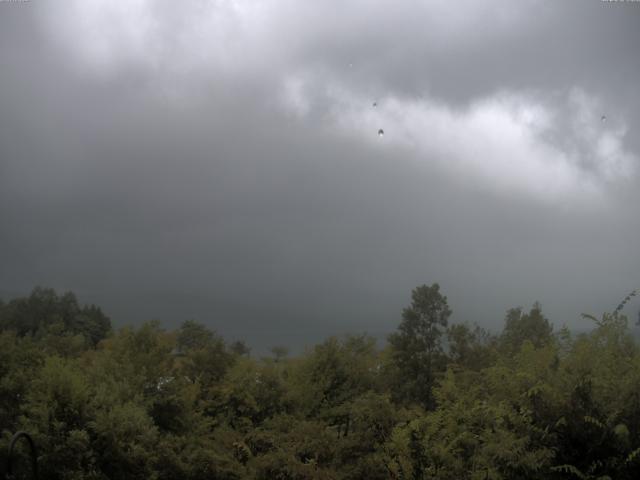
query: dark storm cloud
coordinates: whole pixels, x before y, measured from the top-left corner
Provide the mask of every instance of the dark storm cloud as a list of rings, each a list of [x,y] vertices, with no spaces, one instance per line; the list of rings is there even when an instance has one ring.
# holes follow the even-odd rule
[[[591,2],[504,2],[420,3],[409,8],[386,2],[213,2],[132,2],[0,3],[0,219],[0,290],[6,295],[26,292],[37,283],[77,291],[82,300],[101,303],[118,323],[157,317],[172,325],[186,318],[201,319],[230,337],[244,337],[257,346],[315,341],[328,334],[359,329],[381,334],[394,328],[412,287],[439,280],[458,319],[498,326],[507,307],[541,301],[554,322],[575,325],[580,310],[599,312],[614,305],[626,291],[638,286],[638,153],[637,41],[640,6]],[[385,138],[375,135],[384,126]]]

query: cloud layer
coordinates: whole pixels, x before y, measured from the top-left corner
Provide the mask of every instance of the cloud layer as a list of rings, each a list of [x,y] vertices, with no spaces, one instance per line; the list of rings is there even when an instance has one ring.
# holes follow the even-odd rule
[[[265,98],[273,97],[301,120],[319,114],[323,123],[370,142],[376,140],[372,133],[386,126],[386,142],[440,168],[448,169],[457,178],[510,194],[521,193],[546,202],[600,202],[611,184],[633,178],[638,160],[625,146],[626,120],[607,110],[611,121],[601,121],[604,110],[601,99],[579,86],[549,91],[504,88],[500,86],[460,107],[429,93],[428,64],[473,48],[477,42],[489,47],[542,28],[529,20],[535,14],[539,22],[550,21],[550,7],[539,2],[496,2],[488,6],[468,1],[454,8],[447,2],[421,2],[410,9],[387,2],[328,2],[317,5],[286,1],[199,1],[180,4],[142,0],[124,2],[75,0],[68,5],[68,13],[63,20],[50,11],[60,7],[52,5],[44,13],[54,34],[81,64],[99,76],[114,77],[129,69],[146,71],[162,95],[172,91],[180,99],[206,87],[200,82],[222,78],[229,82],[251,82]],[[424,59],[426,76],[421,96],[406,95],[401,85],[382,84],[396,62],[407,61],[410,56]]]
[[[37,283],[74,290],[87,300],[103,304],[119,323],[155,317],[174,323],[189,317],[200,318],[226,334],[266,345],[312,341],[329,333],[349,330],[390,331],[415,285],[439,280],[451,301],[456,318],[498,327],[506,308],[541,300],[555,323],[574,323],[580,310],[601,311],[637,284],[638,188],[640,99],[636,89],[639,8],[598,2],[445,2],[335,1],[303,3],[291,0],[150,1],[75,0],[64,2],[0,3],[0,58],[6,67],[0,77],[0,262],[0,295],[23,293]]]

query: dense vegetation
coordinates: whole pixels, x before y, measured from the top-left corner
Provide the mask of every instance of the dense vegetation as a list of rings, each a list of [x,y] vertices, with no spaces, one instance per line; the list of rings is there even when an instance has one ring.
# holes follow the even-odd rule
[[[57,295],[53,290],[37,289],[29,296],[0,304],[0,462],[4,466],[10,433],[23,428],[32,434],[39,448],[42,479],[247,479],[282,480],[323,479],[636,479],[640,474],[640,349],[631,336],[621,308],[598,319],[589,316],[593,331],[576,337],[564,328],[556,333],[536,303],[528,312],[518,307],[507,312],[503,331],[496,336],[476,326],[448,323],[451,311],[437,284],[416,288],[399,324],[382,351],[368,335],[328,339],[302,355],[290,358],[285,347],[274,348],[271,358],[253,359],[244,343],[229,344],[202,324],[188,320],[176,331],[165,331],[156,321],[112,331],[109,319],[96,307],[81,307],[73,294]]]

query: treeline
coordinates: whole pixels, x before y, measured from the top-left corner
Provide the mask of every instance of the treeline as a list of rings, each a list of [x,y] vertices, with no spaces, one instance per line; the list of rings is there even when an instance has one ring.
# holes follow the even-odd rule
[[[503,331],[497,335],[467,324],[449,325],[451,310],[438,285],[416,287],[396,329],[383,350],[367,335],[330,338],[302,355],[290,358],[285,347],[274,348],[270,358],[253,358],[243,342],[229,343],[202,324],[190,320],[174,331],[166,331],[156,321],[113,331],[108,317],[96,306],[80,306],[75,296],[38,288],[29,296],[0,304],[0,464],[4,466],[11,432],[24,429],[32,435],[39,449],[40,478],[53,480],[108,479],[223,479],[295,480],[318,479],[637,479],[640,474],[640,349],[631,336],[621,308],[598,319],[589,316],[593,331],[576,337],[566,329],[555,332],[537,303],[528,311],[518,308],[507,311]]]

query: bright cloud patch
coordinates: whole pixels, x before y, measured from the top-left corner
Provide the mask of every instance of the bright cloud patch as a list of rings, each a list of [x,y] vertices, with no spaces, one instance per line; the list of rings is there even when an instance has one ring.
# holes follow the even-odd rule
[[[71,0],[65,4],[66,16],[46,15],[46,21],[52,26],[54,34],[70,47],[83,63],[102,73],[112,73],[124,66],[137,66],[171,72],[214,67],[221,70],[241,68],[243,64],[259,64],[265,21],[265,10],[260,2],[252,0],[237,1],[233,0],[181,2],[159,2],[152,0],[132,0],[122,1],[100,0]],[[51,8],[59,9],[59,5],[52,4]]]
[[[464,109],[455,109],[434,99],[425,98],[417,100],[386,97],[377,100],[375,109],[371,100],[339,86],[320,87],[317,82],[306,86],[298,79],[286,81],[289,92],[295,86],[295,95],[284,96],[288,109],[303,117],[313,114],[313,107],[324,111],[329,103],[332,107],[325,120],[347,135],[355,135],[382,148],[399,147],[406,156],[451,173],[459,181],[467,181],[494,190],[531,196],[545,202],[576,201],[582,203],[602,200],[605,186],[613,182],[623,182],[633,176],[638,164],[637,157],[625,150],[623,142],[627,127],[620,121],[607,123],[602,121],[598,101],[577,88],[565,96],[564,103],[557,105],[531,94],[502,93],[477,101]],[[383,146],[376,134],[379,128],[385,129]]]
[[[180,69],[213,70],[278,69],[286,63],[312,57],[322,49],[337,54],[349,49],[369,57],[368,49],[381,59],[387,58],[387,49],[394,55],[399,44],[409,47],[424,45],[427,50],[440,50],[444,43],[452,47],[477,43],[476,36],[499,37],[518,31],[533,11],[540,16],[543,9],[532,0],[527,0],[516,5],[506,0],[483,6],[474,0],[462,0],[454,5],[447,1],[435,0],[404,5],[391,1],[348,0],[341,2],[300,2],[296,0],[192,0],[185,2],[158,0],[70,0],[65,3],[63,16],[58,2],[43,0],[43,19],[84,64],[104,73],[128,64],[150,66],[166,71]],[[488,21],[493,23],[491,29],[484,28]]]

